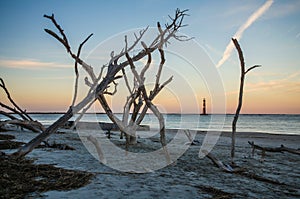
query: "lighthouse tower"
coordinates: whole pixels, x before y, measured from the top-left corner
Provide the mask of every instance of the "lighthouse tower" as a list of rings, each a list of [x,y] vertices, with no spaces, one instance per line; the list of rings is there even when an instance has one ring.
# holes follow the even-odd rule
[[[207,115],[206,110],[206,101],[204,97],[203,100],[203,109],[201,115]]]

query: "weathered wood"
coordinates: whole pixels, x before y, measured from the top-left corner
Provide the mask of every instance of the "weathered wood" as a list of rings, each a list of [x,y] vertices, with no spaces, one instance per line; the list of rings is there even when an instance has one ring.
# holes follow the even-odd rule
[[[86,129],[95,128],[95,125],[99,125],[99,127],[103,130],[118,131],[120,130],[117,124],[113,123],[105,122],[78,122],[77,125],[79,125],[81,127],[88,128]],[[142,131],[149,131],[150,129],[149,125],[139,125],[137,128],[137,130]],[[65,128],[70,128],[74,126],[74,121],[69,121],[62,127]]]
[[[108,65],[102,67],[100,74],[96,76],[93,70],[93,67],[84,62],[81,58],[73,53],[66,36],[62,28],[56,21],[53,14],[51,16],[45,15],[44,16],[52,21],[61,36],[59,36],[53,31],[46,29],[44,30],[61,43],[66,49],[68,53],[75,61],[75,65],[80,64],[90,77],[84,80],[89,87],[90,85],[90,90],[86,96],[77,104],[72,104],[67,112],[40,134],[13,154],[17,156],[24,156],[30,152],[44,140],[49,137],[52,133],[56,132],[58,128],[63,126],[72,116],[78,113],[82,110],[86,110],[96,99],[101,99],[101,98],[111,83],[115,83],[114,81],[121,77],[117,74],[129,64],[129,61],[127,60],[118,64],[118,60],[135,47],[141,40],[147,28],[141,31],[139,35],[131,46],[128,46],[126,39],[125,47],[126,51],[122,51],[116,56],[111,52],[111,58]],[[184,26],[182,23],[187,10],[181,11],[177,8],[174,19],[171,18],[171,24],[166,26],[165,30],[159,32],[159,33],[146,51],[143,49],[137,54],[130,59],[134,62],[139,61],[150,53],[160,48],[172,38],[179,40],[182,38],[176,35],[179,29]],[[126,131],[123,125],[116,120],[115,122],[122,131]],[[102,76],[103,67],[107,67],[106,75]],[[75,94],[73,98],[77,98]],[[90,78],[92,82],[89,81]],[[77,88],[75,84],[75,89]]]
[[[42,128],[43,130],[44,128],[41,123],[40,123],[36,121],[25,121],[17,119],[11,119],[13,120],[0,121],[0,128],[4,128],[5,126],[10,124],[11,125],[19,126],[26,129],[30,130],[34,132],[41,132]]]
[[[5,116],[13,120],[18,118],[16,118],[16,117],[9,113],[3,112],[5,111],[0,111],[0,114]]]
[[[300,151],[299,149],[295,149],[286,147],[283,145],[282,145],[279,147],[264,147],[257,145],[253,142],[248,141],[248,142],[251,146],[253,148],[253,152],[256,149],[260,150],[264,152],[275,152],[279,153],[286,152],[298,155],[300,155]]]
[[[202,150],[202,151],[206,156],[208,158],[214,163],[214,165],[226,172],[233,173],[234,171],[234,170],[231,166],[226,164],[226,165],[221,161],[217,159],[217,158],[207,151],[206,150]]]
[[[257,67],[261,67],[258,65],[257,65],[250,67],[247,71],[245,68],[245,63],[243,53],[241,48],[237,40],[238,39],[232,38],[232,40],[238,52],[240,63],[241,70],[240,79],[239,95],[238,99],[238,103],[232,124],[232,134],[231,139],[232,137],[231,150],[231,163],[234,164],[235,148],[235,142],[236,126],[240,112],[242,107],[243,101],[243,94],[245,77],[246,73]]]
[[[4,80],[1,77],[0,80],[0,87],[3,89],[7,96],[7,98],[15,108],[11,109],[10,107],[10,110],[20,115],[24,120],[28,120],[33,121],[33,120],[26,112],[26,110],[22,110],[18,105],[12,98],[9,91],[6,87]],[[5,108],[7,108],[6,106]]]

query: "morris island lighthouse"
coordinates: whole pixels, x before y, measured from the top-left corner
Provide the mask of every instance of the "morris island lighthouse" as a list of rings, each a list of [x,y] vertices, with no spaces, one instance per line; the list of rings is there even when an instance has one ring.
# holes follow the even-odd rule
[[[207,115],[206,108],[206,101],[204,97],[203,100],[202,111],[201,115]]]

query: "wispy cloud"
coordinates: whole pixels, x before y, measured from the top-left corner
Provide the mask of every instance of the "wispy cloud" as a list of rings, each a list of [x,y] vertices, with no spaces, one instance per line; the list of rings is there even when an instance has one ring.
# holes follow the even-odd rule
[[[273,0],[267,0],[264,4],[251,15],[247,20],[238,30],[233,37],[237,39],[238,40],[240,40],[245,30],[249,27],[261,16],[268,10],[273,3]],[[233,43],[230,41],[225,50],[222,57],[217,64],[217,67],[219,67],[224,64],[224,63],[230,56],[234,47]]]
[[[246,93],[251,92],[259,91],[264,90],[270,90],[275,91],[275,90],[279,91],[280,89],[284,89],[281,91],[288,92],[300,92],[300,80],[299,82],[300,75],[300,71],[296,71],[296,72],[289,74],[284,77],[281,77],[281,78],[269,81],[262,81],[254,83],[247,83],[245,90]],[[230,91],[226,93],[227,95],[236,94],[238,93],[238,90],[234,91]],[[271,76],[273,75],[275,74],[271,74]]]
[[[10,68],[29,69],[36,69],[55,68],[68,68],[73,66],[71,65],[69,65],[52,62],[43,62],[36,60],[29,59],[17,60],[3,59],[5,60],[0,60],[0,67]]]

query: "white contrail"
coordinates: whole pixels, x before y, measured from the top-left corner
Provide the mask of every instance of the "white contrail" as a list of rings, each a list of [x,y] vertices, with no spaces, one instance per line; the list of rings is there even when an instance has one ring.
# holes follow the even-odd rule
[[[251,15],[247,20],[238,30],[233,37],[237,39],[239,41],[242,36],[244,31],[262,15],[268,10],[273,3],[273,0],[267,0],[264,4]],[[217,64],[217,67],[220,67],[230,56],[234,47],[233,43],[230,41],[225,50],[221,59]]]

